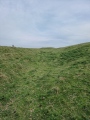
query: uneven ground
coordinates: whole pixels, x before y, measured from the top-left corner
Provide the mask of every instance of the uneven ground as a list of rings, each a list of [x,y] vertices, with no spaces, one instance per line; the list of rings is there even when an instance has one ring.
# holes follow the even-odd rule
[[[4,47],[0,46],[0,120],[90,120],[90,43],[84,43],[86,44],[82,44],[68,47],[64,48],[50,48],[32,49],[20,48],[8,47]]]

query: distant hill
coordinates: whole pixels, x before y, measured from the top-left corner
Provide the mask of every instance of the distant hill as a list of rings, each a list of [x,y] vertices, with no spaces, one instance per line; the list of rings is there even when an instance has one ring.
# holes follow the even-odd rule
[[[90,43],[83,43],[85,44],[81,44],[62,48],[52,48],[34,49],[10,47],[6,47],[0,46],[0,120],[90,120]]]

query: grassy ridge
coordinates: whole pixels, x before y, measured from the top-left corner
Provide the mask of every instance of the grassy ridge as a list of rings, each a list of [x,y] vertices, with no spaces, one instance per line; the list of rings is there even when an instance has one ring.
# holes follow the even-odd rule
[[[90,43],[85,43],[87,44],[82,44],[68,47],[64,48],[56,48],[58,49],[53,48],[33,49],[18,48],[6,47],[0,47],[0,120],[90,120],[90,65]]]

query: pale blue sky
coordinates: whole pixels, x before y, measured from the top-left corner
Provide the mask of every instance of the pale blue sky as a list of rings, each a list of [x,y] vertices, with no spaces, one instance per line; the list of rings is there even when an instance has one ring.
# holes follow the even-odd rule
[[[60,47],[72,45],[81,43],[86,42],[90,42],[90,0],[0,0],[0,45],[5,46],[9,46],[14,45],[18,47]]]

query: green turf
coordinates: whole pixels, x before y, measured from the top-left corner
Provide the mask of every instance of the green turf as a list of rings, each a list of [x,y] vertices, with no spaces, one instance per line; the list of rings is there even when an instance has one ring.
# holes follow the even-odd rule
[[[0,120],[90,120],[90,42],[86,43],[68,47],[62,48],[50,48],[30,49],[26,48],[6,47],[0,46]]]

